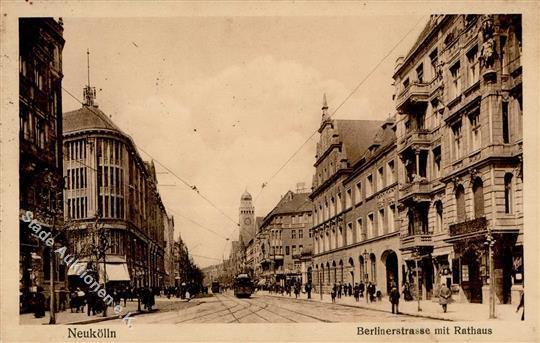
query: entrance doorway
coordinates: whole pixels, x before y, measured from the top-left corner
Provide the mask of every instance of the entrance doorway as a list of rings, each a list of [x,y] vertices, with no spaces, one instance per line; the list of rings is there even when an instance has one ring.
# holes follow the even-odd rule
[[[462,258],[461,268],[462,287],[468,301],[472,303],[482,303],[482,284],[483,286],[480,270],[481,261],[475,251],[469,249],[465,251],[465,252]]]
[[[383,254],[383,258],[386,254],[385,264],[386,268],[386,284],[387,294],[390,292],[392,284],[394,281],[399,288],[399,281],[398,276],[399,271],[397,254],[393,251],[387,251]]]

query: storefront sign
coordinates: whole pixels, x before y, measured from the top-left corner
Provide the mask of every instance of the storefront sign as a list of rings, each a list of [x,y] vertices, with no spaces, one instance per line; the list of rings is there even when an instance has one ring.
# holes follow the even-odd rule
[[[456,236],[465,234],[478,232],[486,229],[487,225],[487,221],[485,217],[480,217],[482,218],[478,218],[460,223],[451,225],[449,227],[449,236]]]

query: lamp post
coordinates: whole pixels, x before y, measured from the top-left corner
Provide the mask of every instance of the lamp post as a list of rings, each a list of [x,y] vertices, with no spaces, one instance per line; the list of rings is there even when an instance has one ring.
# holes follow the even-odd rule
[[[421,256],[419,250],[415,250],[413,251],[413,255],[415,262],[415,272],[417,288],[417,311],[420,312],[422,311],[420,300],[420,291],[421,291],[420,287],[419,268],[419,259]]]
[[[369,257],[369,254],[366,249],[365,249],[363,253],[364,261],[364,271],[365,289],[365,293],[366,303],[369,303],[369,296],[367,286],[368,288],[368,281],[369,281],[367,269],[367,261]]]
[[[496,241],[493,236],[490,228],[488,228],[488,232],[486,236],[486,240],[484,243],[487,247],[488,251],[489,279],[489,318],[492,319],[496,318],[495,311],[495,301],[494,276],[493,253],[493,247]]]

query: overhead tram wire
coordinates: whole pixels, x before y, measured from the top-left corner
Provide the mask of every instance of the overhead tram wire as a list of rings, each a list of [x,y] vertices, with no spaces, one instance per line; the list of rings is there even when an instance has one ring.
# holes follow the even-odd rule
[[[166,166],[154,157],[139,146],[133,141],[135,148],[139,150],[148,156],[154,161],[161,166],[179,180],[187,187],[196,192],[199,196],[230,221],[237,227],[239,226],[239,223],[237,222],[229,216],[222,210],[218,207],[209,199],[203,194],[200,191],[196,186],[191,184],[179,176]],[[74,95],[69,91],[63,87],[61,88],[74,99],[82,105],[84,106],[84,103],[81,101]],[[95,114],[98,114],[89,106],[86,107]]]
[[[375,66],[355,87],[335,109],[328,117],[330,120],[336,113],[357,91],[363,84],[378,68],[386,59],[403,41],[423,20],[426,17],[422,17],[415,24],[390,50],[387,54],[383,56]],[[289,163],[317,133],[319,129],[316,129],[300,146],[266,181],[262,183],[261,188],[255,199],[256,202],[263,191],[268,185]]]
[[[190,218],[178,213],[174,211],[169,208],[170,209],[168,209],[170,213],[179,217],[183,218],[188,221],[201,228],[206,230],[206,231],[210,232],[219,237],[225,240],[228,240],[228,238],[221,234],[211,229],[210,229],[195,221]]]

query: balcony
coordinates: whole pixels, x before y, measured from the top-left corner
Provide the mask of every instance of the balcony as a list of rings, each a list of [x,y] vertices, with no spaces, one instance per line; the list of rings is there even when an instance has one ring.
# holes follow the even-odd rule
[[[462,236],[466,236],[473,235],[484,232],[487,228],[487,220],[484,216],[479,218],[476,218],[471,220],[467,220],[459,223],[453,224],[449,226],[449,236],[451,237]]]
[[[400,201],[411,200],[416,202],[425,201],[430,201],[431,185],[427,180],[423,179],[422,180],[409,183],[400,188],[399,197]]]
[[[406,133],[405,137],[401,138],[398,143],[398,152],[400,153],[411,146],[421,147],[419,146],[429,146],[431,143],[432,136],[430,131],[426,129],[415,129]]]
[[[400,250],[412,250],[420,248],[420,249],[433,248],[433,240],[431,234],[416,234],[410,235],[402,236],[400,242]]]
[[[407,112],[411,107],[415,107],[416,104],[421,103],[427,104],[429,98],[430,92],[430,87],[429,83],[418,82],[414,82],[410,84],[398,95],[396,103],[397,103],[396,109],[400,112]]]

